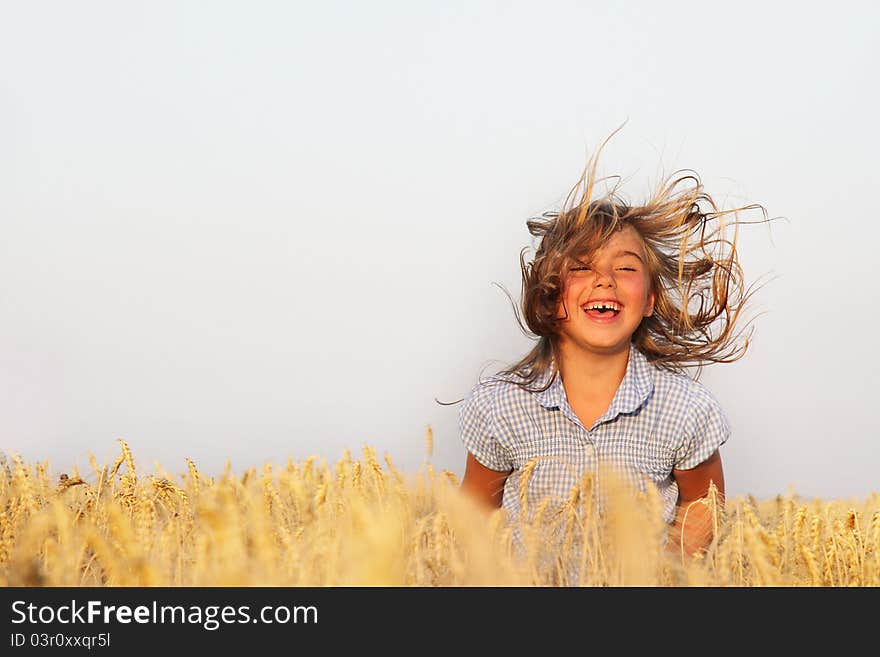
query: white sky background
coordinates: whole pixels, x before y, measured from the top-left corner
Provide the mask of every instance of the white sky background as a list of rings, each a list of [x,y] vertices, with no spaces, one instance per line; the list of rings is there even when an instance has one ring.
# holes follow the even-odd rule
[[[480,376],[516,360],[530,348],[497,281],[520,300],[519,250],[532,244],[525,219],[557,206],[579,175],[587,155],[616,127],[629,120],[604,153],[600,171],[629,178],[623,194],[638,202],[663,172],[692,167],[726,207],[758,201],[782,221],[742,228],[738,239],[747,282],[766,282],[750,306],[756,332],[744,360],[706,367],[700,380],[716,394],[732,420],[733,436],[722,450],[729,495],[795,492],[826,497],[861,496],[880,488],[877,405],[879,359],[872,334],[878,322],[876,197],[880,104],[876,83],[880,10],[870,3],[775,3],[407,2],[241,3],[3,2],[0,21],[0,447],[31,460],[49,459],[55,473],[75,462],[88,472],[88,453],[111,462],[123,437],[142,466],[184,472],[186,455],[210,473],[231,460],[234,469],[317,454],[330,463],[368,443],[410,471],[422,465],[427,424],[434,429],[433,465],[463,475],[465,452],[458,435],[458,406],[436,405],[463,397]]]

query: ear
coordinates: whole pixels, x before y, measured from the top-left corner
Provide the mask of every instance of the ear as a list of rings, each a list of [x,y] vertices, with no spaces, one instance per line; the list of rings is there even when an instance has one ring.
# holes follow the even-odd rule
[[[647,317],[653,315],[654,308],[654,304],[656,299],[654,292],[650,292],[648,296],[647,301],[647,309],[644,316]]]

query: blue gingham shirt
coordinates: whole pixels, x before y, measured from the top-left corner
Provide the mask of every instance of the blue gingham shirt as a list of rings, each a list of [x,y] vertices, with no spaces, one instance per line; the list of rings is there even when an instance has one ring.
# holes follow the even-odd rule
[[[548,496],[564,501],[585,472],[595,472],[599,462],[615,464],[625,473],[645,476],[656,485],[663,501],[663,517],[666,522],[673,521],[679,490],[672,476],[673,469],[690,470],[706,460],[730,435],[729,421],[720,404],[706,387],[686,376],[656,367],[631,343],[626,372],[608,409],[591,427],[585,427],[569,405],[560,376],[545,392],[529,392],[514,384],[510,376],[496,375],[473,387],[460,410],[459,424],[464,447],[484,466],[497,471],[512,472],[505,482],[502,505],[514,519],[520,512],[519,485],[521,470],[533,459],[538,458],[527,487],[527,501]],[[549,370],[533,387],[543,387],[552,374]]]

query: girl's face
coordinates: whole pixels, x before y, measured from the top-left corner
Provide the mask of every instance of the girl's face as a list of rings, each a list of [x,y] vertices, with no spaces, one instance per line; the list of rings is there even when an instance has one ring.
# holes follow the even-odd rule
[[[560,300],[556,317],[565,317],[567,308],[568,319],[559,322],[560,348],[567,349],[573,347],[599,354],[612,354],[628,348],[632,336],[644,317],[652,315],[655,296],[650,290],[650,280],[643,243],[633,226],[626,225],[589,259],[585,258],[570,265],[561,299],[565,301],[565,308]],[[617,310],[592,310],[601,301]]]

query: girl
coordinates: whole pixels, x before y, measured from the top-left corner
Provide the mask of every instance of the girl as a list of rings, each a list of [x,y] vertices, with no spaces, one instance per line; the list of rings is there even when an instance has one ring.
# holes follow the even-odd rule
[[[745,300],[735,242],[724,240],[723,227],[712,224],[741,209],[765,209],[759,205],[721,212],[695,176],[681,173],[666,180],[646,205],[629,206],[613,190],[593,200],[598,149],[560,210],[526,222],[531,235],[542,238],[533,261],[526,264],[521,252],[523,318],[538,343],[520,362],[473,387],[459,414],[461,436],[468,453],[462,488],[490,509],[504,507],[513,518],[520,512],[520,478],[528,473],[528,498],[565,499],[584,473],[595,472],[599,463],[612,463],[637,478],[646,477],[657,486],[675,546],[693,555],[712,539],[705,505],[691,505],[707,495],[712,483],[723,497],[724,477],[719,447],[730,437],[729,421],[714,395],[696,379],[704,362],[732,362],[743,356],[749,344],[737,345],[733,329]],[[698,367],[695,380],[683,373],[684,367]],[[716,335],[709,329],[719,318],[723,321]],[[689,506],[686,525],[680,522]]]

